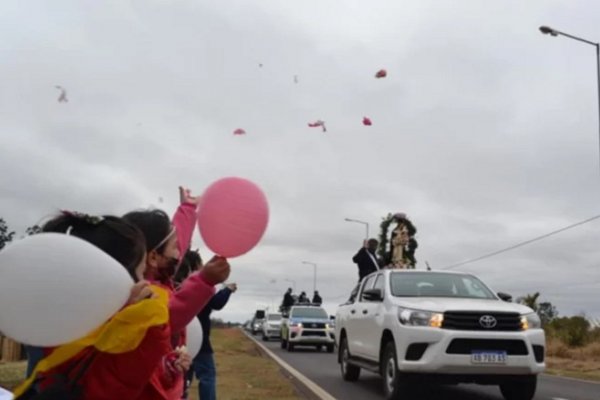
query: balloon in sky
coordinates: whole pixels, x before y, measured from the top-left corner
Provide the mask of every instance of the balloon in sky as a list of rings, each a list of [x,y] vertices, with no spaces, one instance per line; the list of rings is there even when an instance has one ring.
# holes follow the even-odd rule
[[[251,181],[236,177],[229,177],[217,181],[210,185],[202,196],[198,209],[198,225],[200,233],[205,243],[215,254],[225,257],[237,257],[249,251],[260,241],[267,227],[269,218],[269,209],[266,197],[260,188]]]

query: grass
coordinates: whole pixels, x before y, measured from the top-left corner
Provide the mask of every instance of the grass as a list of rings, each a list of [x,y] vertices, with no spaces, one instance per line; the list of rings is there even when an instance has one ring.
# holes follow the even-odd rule
[[[10,390],[15,387],[23,381],[25,375],[26,367],[26,361],[20,361],[18,362],[0,363],[0,386],[1,386]]]
[[[211,341],[215,354],[217,373],[217,398],[227,400],[264,399],[279,399],[284,400],[301,399],[290,380],[282,375],[278,365],[270,359],[262,355],[252,341],[246,337],[240,329],[234,328],[216,329],[211,331]],[[192,388],[193,395],[197,396],[197,388]],[[190,397],[194,400],[198,397]]]
[[[275,362],[259,353],[257,348],[238,328],[214,329],[211,333],[211,340],[215,353],[217,373],[217,392],[218,398],[224,400],[269,399],[294,400],[303,398],[296,391],[291,381],[283,375]],[[0,385],[10,390],[16,386],[22,381],[25,374],[26,361],[0,364]],[[190,390],[190,400],[198,400],[197,381]]]
[[[546,361],[547,369],[547,373],[559,376],[563,376],[587,380],[600,381],[600,342],[593,342],[583,347],[575,348],[569,347],[559,340],[554,338],[547,338],[547,357]]]

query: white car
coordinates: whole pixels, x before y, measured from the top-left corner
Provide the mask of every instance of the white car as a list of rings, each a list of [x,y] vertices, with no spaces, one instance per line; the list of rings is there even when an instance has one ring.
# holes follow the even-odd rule
[[[280,339],[280,329],[282,317],[282,314],[278,313],[268,313],[265,319],[262,324],[262,340],[265,341],[275,338]]]
[[[538,316],[529,307],[504,301],[475,276],[461,273],[408,270],[383,270],[367,276],[345,304],[339,306],[336,317],[336,339],[338,346],[338,358],[343,379],[353,381],[358,379],[362,368],[383,375],[385,399],[403,398],[406,393],[434,383],[448,384],[467,383],[498,385],[505,400],[531,400],[535,394],[538,374],[544,371],[545,336]]]
[[[325,347],[328,352],[333,353],[335,342],[335,333],[334,328],[326,311],[321,306],[313,305],[295,305],[290,308],[289,313],[281,322],[281,348],[286,349],[291,352],[297,346],[314,346],[319,352]]]

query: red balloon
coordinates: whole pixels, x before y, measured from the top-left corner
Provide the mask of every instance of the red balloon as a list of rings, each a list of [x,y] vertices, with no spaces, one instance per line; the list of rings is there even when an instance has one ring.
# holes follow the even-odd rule
[[[236,257],[246,253],[256,246],[262,237],[268,224],[269,216],[269,209],[266,197],[260,188],[251,181],[236,177],[228,177],[215,182],[208,187],[201,198],[198,210],[198,225],[200,233],[205,243],[215,254],[225,257]]]
[[[387,75],[387,71],[384,69],[382,69],[376,72],[375,77],[379,79],[381,78],[385,78]]]
[[[371,126],[372,125],[372,121],[367,117],[364,117],[362,123],[363,121],[363,125],[367,126]]]

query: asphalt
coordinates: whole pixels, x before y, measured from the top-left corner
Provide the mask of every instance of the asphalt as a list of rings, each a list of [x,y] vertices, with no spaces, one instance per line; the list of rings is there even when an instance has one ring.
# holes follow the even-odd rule
[[[383,399],[382,390],[382,380],[378,375],[362,370],[360,378],[357,382],[347,382],[342,380],[335,353],[318,352],[313,348],[298,348],[293,352],[281,349],[279,341],[264,342],[257,338],[266,347],[336,399],[352,400],[375,399]],[[538,382],[538,389],[534,400],[600,400],[600,384],[546,375],[540,375]],[[498,388],[494,386],[466,385],[458,385],[456,386],[439,386],[428,388],[428,394],[420,394],[417,400],[425,400],[429,398],[437,400],[504,400]]]

